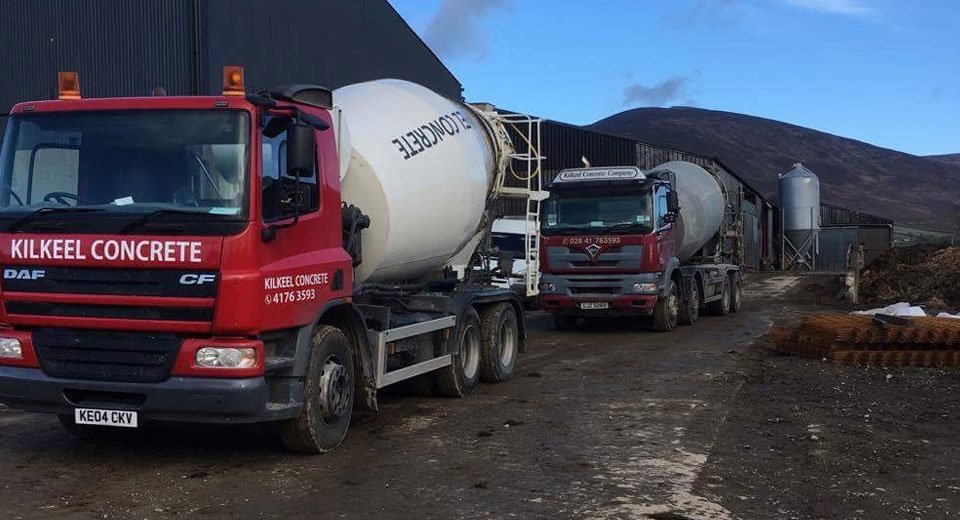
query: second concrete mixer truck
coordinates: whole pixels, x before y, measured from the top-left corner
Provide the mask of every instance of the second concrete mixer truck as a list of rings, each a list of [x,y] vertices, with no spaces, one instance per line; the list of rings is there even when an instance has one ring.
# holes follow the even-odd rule
[[[334,92],[315,86],[282,87],[256,94],[244,93],[241,69],[226,68],[223,96],[81,99],[76,75],[61,74],[60,100],[18,103],[12,110],[0,154],[0,400],[17,409],[58,414],[65,429],[83,438],[157,421],[221,423],[275,422],[289,448],[310,454],[331,450],[343,441],[355,406],[377,409],[377,389],[405,380],[445,396],[463,396],[482,381],[499,382],[511,377],[525,338],[522,304],[515,292],[485,284],[483,257],[454,277],[447,261],[484,232],[487,201],[500,196],[538,197],[529,190],[498,188],[511,159],[534,165],[536,158],[513,151],[503,118],[404,81],[382,80],[342,87]]]
[[[726,196],[722,186],[712,174],[693,163],[674,161],[644,172],[635,167],[568,169],[560,172],[548,186],[551,196],[543,205],[541,221],[542,229],[540,307],[553,315],[556,326],[562,329],[574,326],[581,318],[624,317],[648,318],[657,331],[670,331],[678,324],[693,325],[702,310],[721,315],[739,311],[741,303],[741,270],[730,259],[726,238],[728,223]]]

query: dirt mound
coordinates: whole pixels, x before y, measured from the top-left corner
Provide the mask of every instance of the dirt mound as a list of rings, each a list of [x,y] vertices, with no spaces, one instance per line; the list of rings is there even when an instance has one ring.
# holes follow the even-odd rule
[[[904,301],[916,304],[932,302],[953,307],[960,306],[960,247],[917,246],[912,248],[892,249],[866,267],[861,275],[860,295],[865,303],[889,303]]]

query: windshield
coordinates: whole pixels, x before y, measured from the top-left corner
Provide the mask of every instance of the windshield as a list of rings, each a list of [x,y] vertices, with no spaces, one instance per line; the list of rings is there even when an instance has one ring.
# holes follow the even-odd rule
[[[524,240],[524,234],[518,234],[494,231],[491,236],[492,245],[502,252],[512,252],[516,256],[522,257],[525,253]]]
[[[542,234],[549,235],[567,232],[608,233],[648,233],[652,231],[651,197],[649,193],[635,194],[618,196],[553,196],[544,203],[541,221]]]
[[[238,220],[246,215],[246,182],[249,159],[249,121],[246,113],[238,111],[155,111],[106,111],[18,115],[10,121],[0,161],[0,218],[13,218],[36,212],[48,216],[44,219],[136,219],[155,212],[180,215],[196,213],[207,220]],[[90,208],[97,211],[71,211],[68,207]]]

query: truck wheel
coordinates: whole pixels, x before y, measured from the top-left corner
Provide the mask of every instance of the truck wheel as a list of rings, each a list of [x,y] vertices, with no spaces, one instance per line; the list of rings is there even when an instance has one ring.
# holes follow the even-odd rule
[[[697,320],[699,316],[701,301],[699,286],[696,280],[693,280],[691,293],[689,301],[684,302],[680,308],[678,319],[678,323],[682,325],[693,325]]]
[[[301,453],[318,454],[332,450],[341,444],[345,437],[351,418],[354,400],[354,377],[353,364],[347,337],[337,328],[330,326],[319,326],[313,336],[311,343],[312,348],[304,386],[304,400],[299,416],[281,422],[281,436],[288,449]]]
[[[562,331],[566,330],[570,330],[576,327],[579,321],[577,317],[573,316],[555,315],[553,318],[554,325],[556,329]]]
[[[730,313],[731,301],[731,295],[730,278],[728,275],[724,280],[720,299],[710,303],[709,306],[709,310],[712,315],[725,316]]]
[[[508,303],[502,303],[486,308],[481,315],[482,346],[481,353],[481,378],[484,382],[497,383],[507,380],[512,376],[519,351],[519,328],[517,315],[512,305]]]
[[[658,299],[653,312],[654,324],[654,330],[661,332],[668,332],[674,329],[678,322],[680,307],[680,299],[677,286],[674,281],[670,280],[667,284],[663,293]]]
[[[731,273],[730,278],[731,293],[730,312],[732,313],[736,313],[740,312],[742,305],[742,290],[740,277],[735,273]]]
[[[482,335],[479,317],[475,309],[470,308],[464,315],[460,324],[458,338],[459,352],[453,355],[452,364],[437,371],[435,376],[438,391],[441,396],[448,397],[462,397],[472,392],[476,387],[480,378]]]

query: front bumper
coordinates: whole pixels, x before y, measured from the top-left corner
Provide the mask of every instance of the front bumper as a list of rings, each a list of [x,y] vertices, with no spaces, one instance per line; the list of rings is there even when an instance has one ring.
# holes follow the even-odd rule
[[[0,401],[11,407],[27,411],[63,414],[72,414],[76,407],[137,411],[141,421],[163,421],[217,423],[251,423],[283,419],[296,416],[299,409],[299,403],[270,403],[271,386],[264,377],[232,379],[185,377],[172,377],[161,383],[128,383],[63,379],[48,377],[41,369],[0,366]]]
[[[635,275],[555,275],[545,274],[541,276],[541,287],[551,286],[551,291],[542,290],[539,298],[540,309],[556,314],[581,317],[602,316],[651,316],[658,299],[658,294],[641,293],[635,290],[635,284],[659,283],[659,273],[644,273]],[[584,309],[582,304],[607,303],[607,309]]]
[[[574,298],[566,295],[541,295],[539,301],[540,309],[550,313],[581,317],[602,316],[648,316],[652,314],[658,297],[654,295],[628,295],[611,298],[598,295],[586,295]],[[608,303],[608,309],[584,309],[581,305],[585,303]]]

